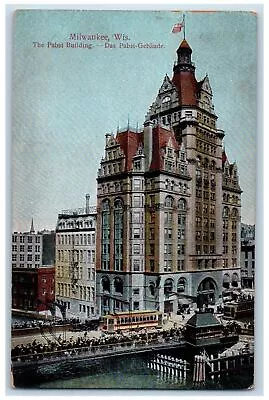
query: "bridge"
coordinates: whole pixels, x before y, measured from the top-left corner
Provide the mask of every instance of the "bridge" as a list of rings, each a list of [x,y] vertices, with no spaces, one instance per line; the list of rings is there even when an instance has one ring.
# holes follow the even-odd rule
[[[96,362],[98,360],[104,359],[109,357],[113,357],[126,355],[146,353],[152,353],[159,352],[163,350],[177,349],[182,348],[186,345],[186,341],[184,339],[176,340],[171,340],[166,341],[158,339],[157,340],[132,342],[128,341],[110,344],[100,345],[96,346],[76,347],[68,349],[64,349],[33,354],[28,354],[11,357],[13,371],[19,369],[30,366],[34,366],[48,364],[66,362],[84,361],[83,360]]]

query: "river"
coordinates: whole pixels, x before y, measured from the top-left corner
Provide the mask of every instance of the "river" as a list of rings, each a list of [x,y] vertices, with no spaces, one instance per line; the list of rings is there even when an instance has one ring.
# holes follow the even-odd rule
[[[14,378],[15,387],[24,388],[55,389],[156,389],[189,390],[195,389],[192,383],[193,361],[193,355],[185,349],[180,349],[162,352],[163,355],[176,357],[188,361],[188,369],[186,379],[183,379],[176,376],[158,371],[150,368],[151,361],[157,356],[151,353],[147,355],[119,356],[93,362],[89,361],[67,361],[56,364],[44,365],[16,371]],[[245,371],[242,375],[238,374],[226,377],[218,382],[209,381],[201,388],[206,389],[247,389],[253,382],[253,370]]]

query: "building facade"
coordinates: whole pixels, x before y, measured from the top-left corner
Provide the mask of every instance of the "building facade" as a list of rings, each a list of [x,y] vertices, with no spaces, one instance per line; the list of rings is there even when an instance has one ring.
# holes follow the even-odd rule
[[[12,269],[17,268],[39,268],[42,264],[43,245],[42,234],[39,232],[35,232],[34,225],[32,219],[31,227],[29,232],[14,232],[12,235],[12,255],[11,253],[12,261]]]
[[[147,112],[143,132],[129,128],[114,135],[106,134],[105,156],[101,161],[97,179],[97,238],[96,245],[97,303],[101,314],[124,309],[134,310],[155,309],[165,312],[176,312],[179,304],[201,295],[205,304],[216,304],[225,288],[240,286],[240,222],[241,192],[236,164],[230,164],[222,145],[224,131],[217,128],[217,118],[212,101],[213,95],[208,76],[197,82],[195,75],[195,67],[191,59],[192,50],[184,39],[177,50],[177,59],[172,80],[166,75],[155,100]]]
[[[41,266],[37,268],[14,268],[12,271],[12,309],[36,312],[42,312],[42,311],[54,309],[55,293],[55,266]]]
[[[56,232],[56,300],[60,303],[66,306],[66,317],[71,318],[75,317],[83,320],[90,319],[96,315],[95,298],[95,236],[96,214],[96,207],[89,207],[89,197],[87,194],[86,199],[86,207],[74,210],[64,210],[58,216]]]
[[[255,281],[255,257],[256,259],[255,252],[255,225],[250,225],[242,224],[241,229],[241,282],[243,288],[254,289]]]
[[[31,227],[29,232],[14,232],[12,235],[12,308],[15,309],[33,311],[42,311],[51,306],[55,299],[55,232],[44,230],[39,232],[35,232],[34,225],[32,219]]]

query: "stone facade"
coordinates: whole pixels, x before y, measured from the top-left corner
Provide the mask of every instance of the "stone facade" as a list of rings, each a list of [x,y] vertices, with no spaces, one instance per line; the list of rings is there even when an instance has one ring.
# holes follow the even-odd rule
[[[185,39],[177,49],[177,59],[172,80],[166,75],[156,98],[148,111],[142,132],[128,127],[114,135],[106,134],[105,156],[101,161],[97,179],[97,244],[96,248],[97,294],[98,308],[102,314],[123,309],[157,309],[164,312],[176,312],[180,302],[195,301],[198,295],[203,295],[204,303],[215,304],[226,287],[240,287],[240,224],[241,192],[236,164],[230,164],[222,145],[224,131],[216,127],[217,119],[212,101],[213,95],[208,76],[198,82],[195,76],[195,67],[191,60],[192,51]]]

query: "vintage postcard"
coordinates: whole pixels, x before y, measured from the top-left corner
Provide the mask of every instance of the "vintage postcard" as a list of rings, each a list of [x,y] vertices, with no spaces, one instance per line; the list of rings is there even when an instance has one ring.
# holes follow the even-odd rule
[[[16,389],[118,389],[225,390],[254,388],[254,329],[256,322],[254,315],[256,252],[255,236],[256,210],[255,198],[256,160],[257,14],[248,11],[92,10],[57,10],[21,9],[14,12],[12,67],[12,237],[11,261],[12,289],[11,358],[12,385]]]

